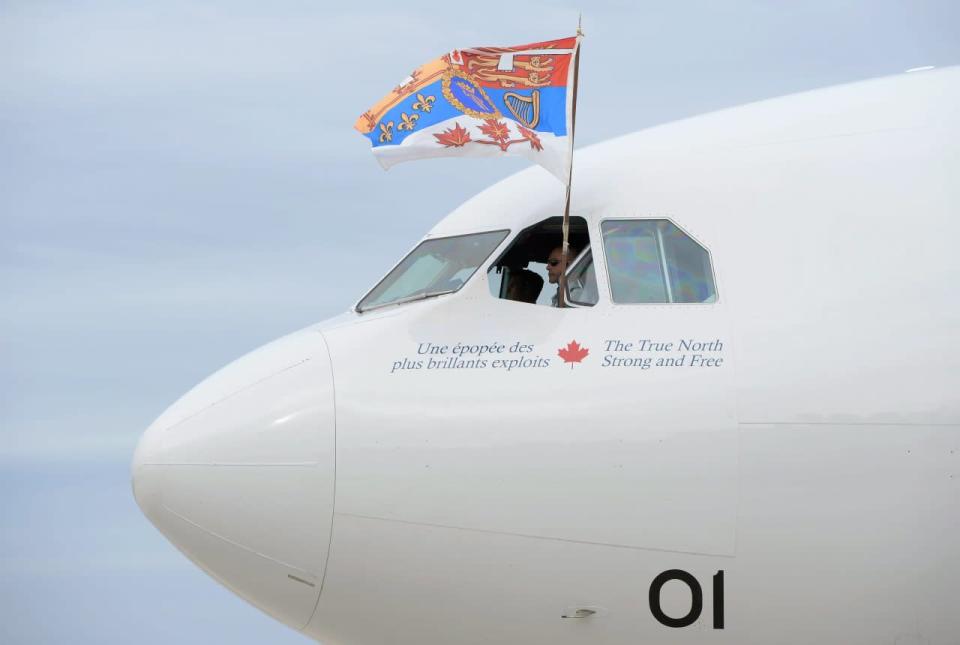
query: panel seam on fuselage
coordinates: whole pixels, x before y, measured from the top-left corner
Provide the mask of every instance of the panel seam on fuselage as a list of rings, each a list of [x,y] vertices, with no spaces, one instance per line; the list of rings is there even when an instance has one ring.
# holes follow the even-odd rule
[[[614,543],[572,539],[495,530],[474,528],[398,519],[351,513],[335,513],[335,516],[348,517],[418,526],[456,530],[530,539],[548,540],[567,543],[635,550],[661,552],[735,559],[735,554],[726,554],[653,547],[646,547]]]
[[[265,463],[243,462],[146,462],[139,465],[142,467],[149,466],[173,466],[178,467],[182,466],[191,467],[197,466],[214,467],[316,467],[320,465],[319,462],[271,462]]]
[[[300,629],[302,631],[311,623],[318,610],[320,600],[322,596],[330,559],[333,543],[334,521],[336,516],[337,484],[337,403],[335,370],[333,368],[333,359],[325,333],[318,331],[327,354],[330,373],[333,405],[333,483],[332,505],[330,519],[330,527],[328,536],[327,551],[324,562],[323,570],[319,581],[317,597],[314,608],[310,616]]]
[[[745,426],[821,426],[844,427],[959,427],[960,423],[938,422],[934,423],[916,422],[835,422],[828,421],[816,422],[786,421],[741,421],[738,425]]]
[[[225,537],[203,526],[178,512],[163,503],[162,508],[172,515],[209,535],[235,547],[254,555],[289,569],[300,572],[309,577],[311,576],[310,572],[306,570],[260,552],[252,548]]]
[[[176,421],[170,425],[162,428],[162,432],[166,432],[196,417],[212,408],[217,406],[237,395],[275,377],[310,361],[312,357],[307,357],[293,364],[284,367],[238,389],[227,394],[213,402]]]

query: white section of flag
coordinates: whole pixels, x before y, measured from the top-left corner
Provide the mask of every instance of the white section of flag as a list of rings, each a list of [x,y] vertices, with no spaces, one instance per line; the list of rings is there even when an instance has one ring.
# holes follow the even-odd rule
[[[480,139],[492,140],[479,129],[486,122],[463,114],[417,131],[409,135],[399,145],[386,145],[374,147],[372,151],[377,160],[385,169],[402,162],[425,158],[461,156],[479,157],[518,156],[524,157],[543,167],[563,183],[567,183],[571,150],[568,136],[558,136],[545,132],[535,132],[543,149],[539,150],[532,148],[529,140],[511,144],[505,152],[497,145],[476,143]],[[471,141],[462,146],[444,146],[435,136],[454,128],[456,124],[468,131]],[[499,123],[505,123],[509,129],[509,140],[523,139],[518,123],[509,119],[501,119]]]

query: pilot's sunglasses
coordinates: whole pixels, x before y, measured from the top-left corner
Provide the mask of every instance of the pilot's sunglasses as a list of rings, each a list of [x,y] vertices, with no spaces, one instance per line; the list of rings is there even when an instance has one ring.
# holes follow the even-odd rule
[[[556,259],[552,259],[547,261],[548,266],[556,266],[560,264],[562,260]]]

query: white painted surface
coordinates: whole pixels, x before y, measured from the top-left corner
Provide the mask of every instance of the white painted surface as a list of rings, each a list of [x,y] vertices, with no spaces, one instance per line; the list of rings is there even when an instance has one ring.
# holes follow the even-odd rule
[[[287,337],[224,369],[165,413],[145,434],[133,466],[137,498],[148,517],[184,552],[230,588],[290,625],[327,644],[420,643],[957,643],[960,617],[952,608],[960,572],[960,382],[959,260],[954,248],[960,232],[960,69],[951,68],[854,84],[745,106],[637,133],[577,152],[573,213],[588,220],[601,298],[594,308],[559,310],[497,300],[490,296],[485,271],[520,229],[562,211],[555,179],[534,167],[475,196],[436,226],[427,237],[508,228],[512,233],[459,293],[342,317]],[[610,302],[598,223],[613,217],[669,218],[711,251],[720,299],[705,305],[617,305]],[[608,340],[722,341],[720,366],[637,369],[604,367]],[[668,628],[652,617],[647,595],[651,580],[670,568],[691,572],[704,589],[704,614],[690,627]],[[449,358],[456,343],[503,345],[484,368],[395,370],[397,362]],[[674,580],[663,587],[662,608],[678,617],[690,607],[690,591]],[[725,575],[725,627],[713,629],[711,577],[720,569]],[[516,369],[493,367],[493,360],[517,360],[514,343],[532,346],[522,357],[550,364]],[[572,367],[561,362],[556,351],[575,339],[591,353]],[[560,618],[577,606],[602,609],[589,619]],[[449,347],[444,355],[417,354],[423,343]]]
[[[147,430],[134,457],[134,492],[144,513],[178,548],[211,575],[244,598],[292,627],[303,628],[314,611],[325,566],[332,521],[334,482],[334,400],[329,358],[321,334],[308,331],[291,335],[232,363],[184,396]]]

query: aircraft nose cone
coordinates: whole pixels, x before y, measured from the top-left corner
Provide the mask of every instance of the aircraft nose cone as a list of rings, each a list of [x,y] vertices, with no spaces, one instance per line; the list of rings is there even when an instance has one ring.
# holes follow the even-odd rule
[[[161,457],[161,432],[155,429],[155,423],[144,434],[138,443],[134,456],[131,469],[133,494],[138,505],[143,513],[156,525],[154,518],[158,515],[161,507],[160,494],[160,484],[162,469],[153,467],[145,467],[159,462]]]
[[[276,341],[230,364],[193,389],[161,415],[142,436],[132,462],[133,495],[144,514],[181,551],[222,584],[277,619],[299,630],[307,624],[316,605],[328,550],[332,520],[334,479],[334,409],[332,377],[326,345],[320,332],[303,331]]]

